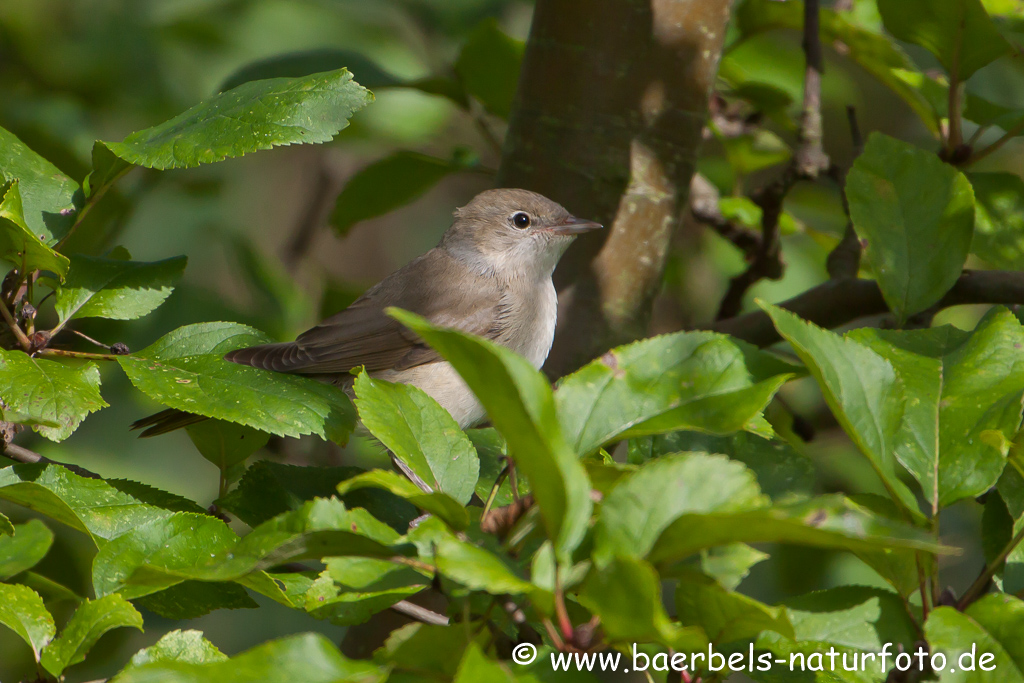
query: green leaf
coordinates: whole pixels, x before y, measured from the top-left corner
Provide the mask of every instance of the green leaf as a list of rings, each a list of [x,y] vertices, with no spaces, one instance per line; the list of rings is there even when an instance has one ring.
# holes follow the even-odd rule
[[[1014,173],[973,173],[969,175],[976,199],[975,210],[975,229],[970,251],[994,266],[1014,270],[1024,269],[1024,179]]]
[[[239,424],[217,420],[207,420],[187,426],[186,430],[190,438],[203,457],[225,472],[231,467],[241,463],[269,442],[269,434]]]
[[[871,514],[840,496],[824,496],[804,502],[743,511],[695,513],[681,515],[663,531],[651,549],[648,559],[658,565],[674,562],[707,548],[734,543],[787,543],[853,551],[875,551],[887,548],[921,550],[932,553],[951,552],[949,548],[939,546],[924,532]]]
[[[4,196],[0,204],[0,258],[27,272],[42,270],[54,272],[62,279],[68,271],[69,263],[68,258],[52,250],[46,243],[47,234],[43,231],[34,231],[29,227],[23,208],[20,184],[16,182],[0,185],[0,195]]]
[[[434,566],[441,576],[455,581],[473,590],[483,590],[494,595],[511,594],[529,594],[541,598],[541,590],[523,578],[509,565],[508,561],[494,552],[459,539],[436,520],[426,519],[405,537],[417,546],[421,560]]]
[[[229,659],[220,650],[204,637],[201,631],[193,630],[174,630],[165,634],[155,644],[136,653],[124,671],[152,663],[160,663],[179,662],[189,664],[198,664],[220,662]]]
[[[188,579],[211,581],[237,580],[251,573],[293,561],[345,555],[387,558],[410,553],[411,547],[390,545],[399,538],[397,533],[361,510],[347,510],[338,499],[318,499],[262,524],[240,540],[221,520],[210,516],[180,513],[147,524],[121,536],[102,547],[93,562],[93,583],[97,595],[106,595],[116,591],[130,599],[159,591]]]
[[[950,607],[939,607],[931,612],[925,625],[925,634],[934,652],[942,652],[957,670],[955,674],[943,671],[940,676],[940,681],[997,681],[1009,683],[1024,681],[1024,642],[1020,637],[1024,624],[1024,602],[1007,594],[992,594],[982,598],[961,613]],[[974,671],[962,671],[958,665],[965,656],[964,665],[973,664]],[[981,670],[982,663],[986,670]]]
[[[29,424],[44,437],[59,442],[70,436],[89,413],[95,412],[107,406],[99,392],[100,378],[98,367],[92,362],[69,364],[29,356],[21,351],[0,349],[0,393],[3,415],[6,420]]]
[[[724,588],[728,590],[735,590],[740,583],[748,576],[751,567],[769,558],[769,555],[742,543],[728,545],[709,548],[701,551],[694,562],[694,567],[702,573],[713,578]]]
[[[41,650],[51,641],[55,633],[53,618],[44,606],[42,598],[31,589],[21,585],[0,583],[0,624],[12,630],[32,648],[35,660],[39,662]]]
[[[961,82],[967,79],[977,70],[1011,51],[1011,47],[987,14],[979,0],[878,0],[878,8],[887,30],[900,40],[922,46],[937,57],[948,73],[957,77]]]
[[[15,527],[10,521],[8,517],[2,513],[0,513],[0,534],[11,536],[15,533]]]
[[[639,559],[615,558],[603,566],[593,566],[579,594],[580,602],[601,619],[601,625],[606,637],[613,642],[657,643],[683,652],[691,652],[703,649],[707,646],[707,638],[701,628],[680,626],[669,619],[662,604],[659,577],[651,566]]]
[[[319,143],[327,142],[348,125],[349,117],[374,99],[372,94],[354,81],[346,68],[295,79],[272,79],[245,83],[229,91],[219,94],[160,125],[131,134],[122,142],[103,142],[114,155],[132,164],[161,170],[192,167],[283,145]]]
[[[510,37],[501,31],[494,19],[486,19],[471,32],[454,64],[454,68],[466,91],[480,101],[488,112],[505,118],[509,116],[516,91],[524,49],[523,43]]]
[[[750,427],[778,389],[791,375],[786,373],[787,364],[724,335],[705,332],[684,332],[644,340],[612,350],[560,381],[555,398],[564,433],[577,453],[583,454],[615,439],[685,429],[694,429],[715,433],[728,433]]]
[[[193,501],[134,482],[123,480],[86,478],[72,473],[61,465],[47,464],[21,464],[0,469],[0,498],[36,511],[88,535],[98,545],[146,523],[169,516],[176,511],[200,512],[206,512]]]
[[[886,643],[893,643],[892,652],[900,645],[909,648],[919,636],[899,596],[883,589],[860,586],[843,586],[836,588],[814,592],[786,600],[785,604],[794,632],[794,639],[800,642],[828,643],[835,646],[878,653]]]
[[[312,433],[326,439],[344,443],[353,428],[355,416],[351,403],[342,389],[307,377],[267,371],[222,360],[224,354],[238,348],[269,342],[268,338],[252,328],[234,323],[203,323],[178,328],[143,350],[128,356],[119,356],[118,361],[132,382],[140,391],[172,408],[245,425],[261,431],[283,436],[299,436]]]
[[[771,630],[787,637],[793,638],[793,628],[790,624],[784,609],[771,607],[744,595],[727,590],[709,578],[698,575],[692,575],[683,578],[675,589],[675,600],[677,617],[683,625],[700,627],[713,644],[725,644],[752,639],[765,630]]]
[[[195,619],[219,609],[250,609],[259,607],[241,584],[229,582],[209,582],[188,580],[163,590],[135,599],[135,604],[168,619],[179,620]]]
[[[212,681],[220,683],[248,683],[255,680],[264,683],[293,683],[298,680],[307,683],[370,683],[383,680],[383,672],[372,663],[345,658],[327,638],[318,634],[306,633],[269,641],[227,660],[211,655],[210,648],[205,642],[200,647],[194,642],[182,643],[180,637],[163,648],[158,657],[141,664],[133,664],[111,679],[111,683],[206,683]],[[178,655],[173,659],[164,653],[171,648],[178,652],[188,652],[189,656]],[[197,648],[205,661],[188,661],[196,658]]]
[[[371,470],[341,482],[338,486],[338,494],[344,495],[352,491],[367,487],[383,489],[438,517],[455,529],[462,530],[468,526],[470,519],[466,508],[460,503],[447,494],[439,492],[426,493],[408,479],[396,473],[383,470]]]
[[[476,492],[481,500],[487,500],[495,483],[503,470],[507,465],[506,455],[507,445],[499,433],[492,428],[466,430],[466,434],[473,444],[479,458],[480,466],[480,476],[477,483]],[[509,506],[513,501],[511,485],[507,477],[500,487],[494,499],[493,507]],[[529,493],[528,481],[523,478],[517,478],[520,497],[524,496]]]
[[[119,595],[110,595],[93,601],[85,600],[77,609],[59,636],[55,639],[42,651],[41,664],[52,675],[59,678],[66,668],[83,661],[87,653],[106,632],[118,627],[133,627],[143,631],[143,620],[141,614],[128,602]]]
[[[906,331],[859,330],[849,334],[850,338],[873,349],[892,363],[907,389],[908,401],[902,426],[897,438],[896,455],[921,484],[925,496],[936,511],[964,498],[975,497],[995,485],[1006,464],[1006,455],[995,435],[1009,443],[1016,434],[1021,422],[1021,404],[1024,393],[1024,361],[1020,361],[1020,348],[1024,341],[1024,326],[1005,308],[993,308],[970,336],[952,328]]]
[[[74,214],[77,209],[74,198],[78,185],[51,163],[30,149],[19,139],[4,128],[0,128],[0,185],[16,182],[19,188],[24,220],[28,232],[50,247],[65,235],[74,221]]]
[[[56,290],[55,308],[61,324],[76,318],[97,317],[120,320],[129,320],[144,316],[156,309],[173,291],[172,283],[183,273],[188,258],[182,256],[155,262],[136,262],[114,258],[102,258],[78,255],[72,259],[66,282]]]
[[[335,495],[338,483],[364,472],[356,467],[303,467],[260,460],[247,469],[237,487],[215,502],[218,506],[234,514],[252,528],[282,513],[301,508],[306,501]],[[415,507],[388,493],[373,489],[359,489],[341,497],[348,508],[364,508],[375,517],[403,534],[409,523],[418,513]]]
[[[517,680],[506,663],[488,659],[479,646],[472,642],[466,649],[454,679],[454,683],[513,683]]]
[[[33,571],[26,571],[16,576],[15,583],[29,587],[41,596],[46,604],[65,602],[79,603],[84,599],[67,587],[37,573]]]
[[[390,314],[415,332],[452,364],[483,404],[493,425],[505,438],[517,467],[528,479],[545,527],[560,556],[568,555],[581,541],[588,525],[591,511],[590,486],[585,470],[566,442],[559,424],[552,392],[546,378],[525,359],[504,347],[457,331],[433,326],[418,316],[395,309],[389,309]]]
[[[452,680],[465,649],[472,641],[464,630],[443,626],[412,623],[393,631],[383,646],[374,653],[374,661],[393,670],[389,680],[402,680],[402,674],[407,672],[418,675],[411,680],[422,680],[425,674],[429,680]],[[478,634],[476,640],[484,641]]]
[[[893,454],[904,408],[904,388],[891,363],[867,347],[816,326],[783,309],[758,302],[772,319],[779,332],[793,347],[819,385],[829,407],[844,430],[869,460],[890,494],[909,511],[917,511],[916,500],[897,475],[897,461]]]
[[[887,304],[902,320],[937,303],[960,276],[971,242],[974,223],[974,198],[970,183],[964,175],[935,155],[879,133],[873,133],[847,176],[846,191],[851,219],[858,234],[866,243],[865,254],[872,267]]]
[[[283,78],[299,78],[311,75],[345,68],[356,77],[361,85],[367,88],[387,87],[400,85],[404,82],[385,70],[365,55],[355,51],[331,48],[315,49],[285,53],[258,60],[240,68],[227,77],[217,90],[221,92],[228,91],[250,81]]]
[[[373,591],[357,592],[341,591],[329,576],[321,575],[304,595],[306,612],[319,619],[327,619],[335,625],[346,626],[364,623],[376,614],[387,609],[396,603],[421,591],[426,587],[424,583]]]
[[[397,384],[373,379],[362,371],[355,380],[356,406],[363,425],[418,477],[434,491],[447,494],[464,506],[472,496],[479,478],[480,463],[474,446],[449,413],[424,391],[411,385]]]
[[[356,223],[383,215],[412,202],[450,174],[472,168],[470,161],[457,156],[448,160],[407,151],[398,151],[361,169],[351,177],[338,197],[329,222],[340,236],[345,236]]]
[[[767,439],[749,432],[739,432],[725,436],[688,431],[645,437],[630,444],[640,448],[642,439],[646,459],[659,457],[663,455],[688,451],[698,451],[723,454],[742,463],[755,474],[761,490],[775,500],[789,496],[809,494],[814,488],[814,465],[810,458],[794,449],[788,442],[779,438]]]
[[[682,453],[653,460],[619,482],[604,499],[595,528],[595,558],[599,563],[614,556],[645,557],[662,533],[682,515],[721,511],[726,512],[755,509],[767,504],[767,498],[761,494],[753,474],[742,465],[725,457],[700,453]]]
[[[723,146],[727,160],[736,174],[744,176],[785,163],[791,158],[792,152],[788,145],[780,138],[772,132],[762,129],[755,133],[736,136],[727,136],[716,133],[719,141]]]
[[[14,526],[13,536],[5,537],[0,537],[0,581],[4,581],[34,566],[45,557],[53,542],[53,533],[39,520],[31,520],[27,523]]]

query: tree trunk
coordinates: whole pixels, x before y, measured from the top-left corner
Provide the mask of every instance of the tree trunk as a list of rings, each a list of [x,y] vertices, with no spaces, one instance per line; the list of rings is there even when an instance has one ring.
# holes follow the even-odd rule
[[[554,345],[545,370],[554,377],[566,373],[611,347],[645,335],[652,301],[659,288],[669,243],[687,201],[687,194],[730,11],[731,0],[537,0],[498,179],[499,186],[531,188],[560,202],[576,215],[601,221],[607,230],[584,237],[569,251],[554,276],[560,292],[559,324]]]

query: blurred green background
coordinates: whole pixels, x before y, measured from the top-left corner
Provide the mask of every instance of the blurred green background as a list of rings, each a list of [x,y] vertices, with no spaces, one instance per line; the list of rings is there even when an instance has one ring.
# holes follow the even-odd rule
[[[136,322],[84,321],[78,329],[109,344],[119,340],[138,350],[179,325],[218,320],[244,321],[286,340],[344,305],[369,285],[435,244],[449,223],[452,210],[489,186],[500,159],[480,123],[500,138],[505,122],[494,116],[470,113],[443,97],[408,88],[387,88],[331,144],[278,149],[197,169],[162,172],[137,169],[119,184],[119,198],[106,203],[118,232],[110,244],[124,244],[138,261],[187,254],[187,273],[166,305]],[[359,53],[403,80],[449,74],[460,47],[479,22],[494,18],[503,31],[521,41],[528,34],[532,3],[509,0],[0,0],[0,124],[78,181],[87,173],[93,140],[119,140],[132,131],[157,124],[216,92],[232,73],[255,60],[299,50],[339,48]],[[82,465],[105,476],[139,480],[207,504],[217,496],[218,470],[198,455],[184,432],[141,441],[127,426],[158,408],[133,389],[116,367],[103,367],[103,396],[112,406],[90,417],[72,438],[59,446],[25,434],[18,441],[52,458]],[[146,633],[117,630],[103,639],[85,664],[73,668],[67,679],[86,681],[113,674],[135,652],[174,628],[198,628],[229,655],[275,636],[317,629],[340,641],[345,631],[261,599],[262,610],[222,611],[182,624],[145,612]],[[400,148],[448,158],[461,147],[480,162],[474,171],[449,175],[415,202],[384,216],[357,224],[343,238],[333,234],[324,219],[345,182],[354,172]],[[712,319],[730,278],[745,267],[740,252],[712,232],[686,220],[675,241],[651,333],[676,330]],[[936,143],[906,104],[838,52],[829,49],[824,84],[825,148],[840,167],[848,167],[853,153],[846,108],[853,105],[863,133],[877,130],[933,148]],[[823,261],[846,225],[838,190],[820,185],[798,187],[785,206],[793,218],[784,239],[785,278],[755,286],[748,295],[778,302],[827,279]],[[772,548],[772,560],[758,565],[740,589],[768,601],[842,583],[882,583],[855,558],[806,549]],[[875,475],[833,422],[812,382],[800,381],[783,390],[788,405],[815,428],[816,437],[804,447],[817,464],[820,491],[876,491]],[[800,99],[804,63],[797,33],[775,30],[727,52],[721,74],[761,82]],[[766,125],[779,137],[759,139],[749,155],[709,136],[699,167],[726,195],[756,187],[778,169],[757,167],[792,142],[794,133],[781,118]],[[981,507],[972,503],[956,506],[943,518],[944,542],[974,550],[963,558],[945,558],[943,582],[961,589],[975,577],[980,561],[975,534]],[[302,464],[381,463],[378,449],[357,438],[345,451],[312,440],[272,442],[260,456]],[[91,553],[87,539],[67,529],[54,527],[59,539],[37,570],[87,594]],[[968,87],[1002,105],[1024,109],[1024,60],[1001,59],[975,75]],[[28,680],[35,674],[27,648],[6,631],[0,631],[0,681]],[[1024,173],[1024,144],[1019,137],[977,169]],[[938,320],[972,328],[980,311],[966,307],[943,312]],[[872,2],[855,4],[864,22],[878,21]],[[0,510],[17,522],[27,519],[26,511],[0,502]],[[925,68],[935,60],[921,49],[903,46]]]

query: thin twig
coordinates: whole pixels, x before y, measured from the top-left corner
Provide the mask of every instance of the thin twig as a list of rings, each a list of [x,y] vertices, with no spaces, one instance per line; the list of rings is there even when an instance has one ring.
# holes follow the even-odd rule
[[[1010,129],[1001,137],[987,147],[972,155],[966,163],[973,164],[987,157],[999,149],[1011,139],[1019,135],[1024,132],[1024,119],[1023,119]]]
[[[35,464],[37,463],[59,465],[80,476],[93,479],[101,479],[99,475],[79,466],[52,460],[33,451],[13,443],[4,444],[0,439],[0,455],[20,463],[27,464]]]
[[[449,621],[448,617],[418,605],[406,600],[401,600],[391,605],[391,609],[415,620],[427,624],[445,626],[449,625]]]
[[[24,332],[16,322],[13,315],[4,301],[0,297],[0,314],[11,330],[22,349],[27,353],[31,350],[32,346],[31,342]]]
[[[823,132],[821,108],[821,81],[824,69],[823,55],[820,39],[820,15],[819,0],[804,0],[803,47],[806,62],[800,132],[800,145],[795,156],[798,173],[805,178],[812,179],[829,167],[829,160],[822,147]]]
[[[40,356],[61,357],[67,357],[93,360],[116,361],[118,356],[114,354],[104,354],[58,349],[46,348],[35,353]]]
[[[1000,552],[998,556],[986,566],[984,570],[971,585],[957,603],[957,609],[962,611],[980,597],[988,588],[989,584],[997,571],[1003,565],[1010,554],[1024,539],[1024,527],[1022,527]]]
[[[720,210],[718,189],[700,174],[695,172],[691,182],[689,200],[691,213],[696,221],[711,228],[722,237],[733,244],[747,256],[748,260],[753,259],[761,244],[761,237],[755,232],[739,225],[725,218]]]

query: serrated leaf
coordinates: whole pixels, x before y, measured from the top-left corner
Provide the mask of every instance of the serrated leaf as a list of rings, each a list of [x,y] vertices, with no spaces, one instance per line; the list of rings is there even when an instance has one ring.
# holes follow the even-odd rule
[[[896,444],[896,455],[921,484],[925,496],[936,512],[964,498],[976,497],[996,484],[1006,464],[1006,455],[991,439],[997,433],[1008,441],[1013,439],[1020,425],[1022,396],[1024,392],[1024,363],[1020,359],[1020,347],[1024,342],[1024,328],[1011,312],[996,307],[988,313],[970,336],[949,327],[915,331],[857,330],[848,336],[888,359],[903,380],[909,398]]]
[[[54,272],[62,279],[68,271],[69,263],[68,258],[54,251],[47,243],[48,233],[40,230],[34,231],[29,227],[23,208],[23,203],[19,183],[16,181],[0,185],[0,194],[3,198],[0,202],[0,258],[27,272],[42,270]]]
[[[53,533],[39,520],[31,520],[27,523],[17,525],[12,528],[13,536],[5,537],[0,537],[0,581],[4,581],[34,566],[45,557],[53,542]]]
[[[579,594],[580,602],[601,619],[602,630],[611,642],[657,643],[678,651],[691,652],[704,649],[709,641],[701,628],[693,626],[681,626],[671,621],[662,605],[659,577],[651,566],[639,559],[615,558],[603,566],[593,566]]]
[[[974,222],[974,198],[970,183],[963,174],[943,162],[935,155],[879,133],[873,133],[847,176],[846,193],[852,222],[859,236],[866,241],[865,256],[871,265],[887,304],[902,320],[935,304],[952,286],[960,275],[970,247]]]
[[[173,282],[183,273],[188,258],[182,256],[154,262],[136,262],[118,259],[77,255],[73,258],[65,283],[56,290],[55,308],[61,324],[76,318],[97,317],[120,320],[128,320],[145,316],[163,303],[173,290]]]
[[[555,398],[564,433],[577,453],[584,454],[614,439],[685,429],[695,429],[715,433],[731,433],[752,425],[779,387],[792,375],[786,374],[787,364],[723,335],[705,332],[684,332],[644,340],[612,350],[560,381]]]
[[[605,498],[595,528],[595,560],[599,563],[615,556],[645,557],[663,532],[682,515],[722,511],[726,512],[755,509],[767,505],[768,499],[760,491],[753,473],[740,464],[725,457],[696,453],[683,453],[657,458],[621,480]]]
[[[667,526],[652,547],[648,559],[658,565],[667,564],[683,559],[703,549],[725,544],[777,542],[854,551],[875,551],[888,548],[918,550],[933,553],[949,553],[951,549],[937,544],[924,532],[871,514],[840,496],[820,496],[808,501],[749,510],[684,514]]]
[[[891,363],[867,347],[816,326],[783,309],[759,302],[772,319],[780,334],[790,342],[817,382],[829,407],[842,427],[870,462],[890,494],[910,512],[917,511],[916,499],[897,476],[897,461],[893,454],[905,404],[904,388]]]
[[[1011,51],[1011,47],[986,12],[979,0],[878,0],[878,8],[887,30],[900,40],[922,46],[937,57],[947,72],[958,77],[962,83],[977,70]]]
[[[160,681],[167,683],[206,683],[210,681],[221,683],[248,683],[252,681],[267,683],[293,683],[298,680],[307,683],[374,683],[383,679],[385,673],[372,663],[348,659],[323,635],[307,633],[269,641],[227,660],[205,654],[205,661],[193,662],[181,657],[173,660],[164,657],[128,667],[112,679],[110,683],[138,683]],[[194,652],[197,646],[190,643],[183,646]],[[209,653],[209,648],[204,645],[203,650]],[[170,646],[183,647],[175,643]]]
[[[31,647],[36,661],[39,661],[42,649],[50,642],[55,633],[55,626],[52,617],[45,607],[42,598],[28,587],[16,584],[0,584],[0,624],[10,629]]]
[[[354,467],[305,467],[260,460],[247,469],[237,487],[215,502],[218,506],[234,514],[252,528],[282,513],[300,508],[306,501],[335,495],[338,484],[365,471]],[[375,517],[401,533],[407,529],[409,523],[418,513],[414,506],[386,492],[373,489],[359,489],[341,497],[348,508],[364,508]]]
[[[190,500],[137,483],[124,480],[86,478],[72,473],[61,465],[47,464],[21,464],[0,469],[0,497],[38,512],[89,535],[98,546],[128,531],[154,520],[167,517],[177,511],[204,512],[202,508]]]
[[[219,609],[251,609],[259,607],[241,584],[229,582],[212,582],[188,580],[161,591],[143,596],[134,600],[135,604],[165,618],[175,620],[186,620],[195,619]]]
[[[482,22],[470,33],[455,62],[454,68],[467,92],[478,99],[490,113],[506,118],[509,116],[516,91],[524,49],[523,43],[510,37],[501,31],[493,18]]]
[[[137,353],[118,357],[118,361],[135,386],[150,397],[173,408],[245,425],[261,431],[283,436],[299,436],[312,433],[326,439],[345,442],[354,425],[355,417],[351,402],[340,388],[307,377],[266,371],[222,360],[224,354],[234,349],[271,341],[255,329],[235,323],[203,323],[178,328]]]
[[[0,126],[0,184],[17,183],[19,187],[24,219],[28,232],[50,246],[64,236],[74,221],[74,214],[77,209],[74,198],[78,185],[51,163],[30,149],[12,133]]]
[[[8,517],[2,513],[0,513],[0,534],[8,535],[9,536],[15,534],[15,527],[10,521]]]
[[[447,494],[439,492],[425,492],[406,478],[393,472],[382,470],[371,470],[341,482],[338,486],[339,496],[364,488],[377,488],[385,490],[436,516],[457,530],[464,530],[469,524],[469,516],[465,506]]]
[[[464,506],[473,494],[479,475],[479,459],[472,443],[447,411],[421,389],[410,385],[396,384],[373,379],[363,371],[355,380],[356,404],[362,424],[417,476],[434,491],[447,494]]]
[[[432,326],[420,317],[395,309],[389,309],[390,314],[415,332],[452,364],[484,406],[494,426],[505,438],[518,468],[528,479],[546,530],[560,555],[567,555],[580,543],[586,530],[592,507],[589,482],[585,470],[567,444],[558,421],[553,394],[546,378],[525,359],[504,347],[457,331]]]
[[[1024,603],[1012,596],[1004,594],[994,594],[983,597],[961,613],[950,607],[939,607],[931,612],[925,624],[925,634],[934,652],[942,652],[950,663],[958,664],[964,655],[975,654],[965,664],[973,660],[974,671],[963,671],[956,665],[956,672],[941,671],[939,681],[962,681],[966,682],[995,681],[1018,683],[1024,680],[1024,643],[1019,636],[1024,625]],[[980,668],[980,664],[985,664],[985,671]],[[985,659],[984,654],[992,655]]]
[[[339,195],[331,215],[330,223],[340,236],[345,236],[355,224],[387,213],[412,202],[448,175],[469,168],[469,164],[458,158],[448,160],[407,151],[398,151],[361,169],[350,178]]]
[[[766,605],[745,595],[727,590],[709,578],[698,575],[684,577],[676,587],[675,600],[677,617],[683,625],[701,627],[710,642],[719,645],[755,638],[763,631],[770,630],[787,637],[793,638],[793,630],[784,609]]]
[[[59,678],[67,667],[83,661],[87,653],[106,632],[118,627],[133,627],[143,631],[143,620],[141,614],[125,599],[117,595],[110,595],[93,601],[85,600],[77,609],[63,629],[60,635],[42,650],[41,664],[52,675]]]
[[[226,661],[227,657],[197,630],[174,630],[165,634],[155,644],[136,653],[124,671],[151,663],[161,663],[178,662],[190,664],[199,664]]]
[[[234,423],[220,420],[207,420],[187,426],[186,430],[190,438],[203,457],[225,472],[231,467],[243,462],[254,453],[266,445],[270,437],[267,433]]]
[[[31,425],[40,434],[53,441],[62,441],[72,434],[86,416],[108,406],[99,393],[100,375],[95,363],[68,364],[29,356],[21,351],[0,349],[0,409],[6,419]]]
[[[131,134],[122,142],[103,142],[114,155],[132,164],[156,169],[187,168],[282,145],[320,143],[326,142],[347,126],[349,117],[374,99],[372,94],[354,81],[346,68],[293,79],[272,79],[248,82],[197,105],[163,124]]]

